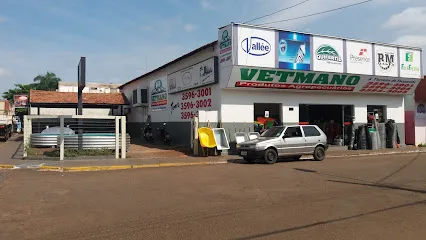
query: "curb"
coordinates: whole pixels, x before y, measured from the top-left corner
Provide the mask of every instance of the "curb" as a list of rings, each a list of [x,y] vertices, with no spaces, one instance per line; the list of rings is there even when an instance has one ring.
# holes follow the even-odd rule
[[[374,153],[356,154],[347,154],[332,156],[328,156],[325,158],[335,158],[352,157],[357,157],[374,156],[390,155],[399,154],[404,154],[421,153],[426,153],[426,150],[416,150],[412,151],[408,151],[396,152],[398,151],[392,152],[388,152]]]
[[[229,163],[226,161],[216,161],[214,162],[194,162],[172,163],[149,164],[141,165],[128,165],[106,166],[93,166],[71,167],[66,167],[44,166],[40,166],[39,171],[49,171],[70,172],[80,172],[103,171],[121,170],[130,169],[152,168],[165,167],[173,167],[188,166],[211,165],[222,164]]]
[[[82,172],[105,171],[121,170],[132,169],[153,168],[166,167],[172,167],[191,166],[210,165],[225,164],[229,161],[205,161],[203,162],[191,162],[169,163],[150,164],[132,165],[124,165],[102,166],[88,166],[70,167],[66,167],[48,166],[42,165],[38,167],[38,171],[44,171],[67,172]],[[376,156],[386,155],[403,154],[422,153],[426,153],[426,150],[413,150],[415,151],[391,152],[357,154],[349,155],[351,154],[343,155],[329,156],[326,158],[351,158],[355,157]],[[21,169],[21,167],[13,165],[0,165],[0,169]]]
[[[12,169],[16,167],[13,165],[0,165],[0,169]]]

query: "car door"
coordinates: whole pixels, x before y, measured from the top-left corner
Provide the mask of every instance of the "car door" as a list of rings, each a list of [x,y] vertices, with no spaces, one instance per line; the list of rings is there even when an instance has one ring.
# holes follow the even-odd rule
[[[304,136],[303,135],[300,126],[295,126],[291,127],[287,127],[283,137],[283,147],[281,153],[281,155],[293,155],[305,152],[306,145]]]
[[[302,130],[303,130],[306,142],[306,152],[313,152],[317,144],[321,142],[322,137],[320,132],[319,132],[315,126],[302,126]]]

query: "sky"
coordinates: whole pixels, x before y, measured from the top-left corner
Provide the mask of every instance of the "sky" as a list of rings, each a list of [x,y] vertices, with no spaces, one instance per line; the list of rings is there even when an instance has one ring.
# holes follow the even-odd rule
[[[301,0],[122,0],[36,0],[0,0],[0,93],[9,90],[15,83],[30,83],[39,74],[53,72],[64,81],[77,82],[77,64],[81,56],[86,56],[87,82],[118,83],[122,84],[146,72],[154,69],[194,49],[217,39],[217,29],[232,22],[244,22],[303,1]],[[283,29],[378,42],[393,43],[426,48],[426,0],[374,0],[368,3],[323,15],[278,23],[267,26]],[[296,7],[269,17],[251,23],[258,24],[297,17],[363,1],[361,0],[311,0]]]

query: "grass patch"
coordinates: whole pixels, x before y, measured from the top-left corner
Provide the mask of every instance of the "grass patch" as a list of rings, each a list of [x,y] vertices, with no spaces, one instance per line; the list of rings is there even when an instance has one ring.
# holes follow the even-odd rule
[[[422,143],[417,146],[419,147],[426,147],[426,143]]]
[[[84,150],[72,149],[65,149],[64,152],[64,157],[73,157],[92,156],[106,156],[113,155],[115,154],[115,150],[109,149],[88,149]],[[44,153],[45,156],[52,157],[60,157],[60,151],[55,149],[54,151],[49,151]]]

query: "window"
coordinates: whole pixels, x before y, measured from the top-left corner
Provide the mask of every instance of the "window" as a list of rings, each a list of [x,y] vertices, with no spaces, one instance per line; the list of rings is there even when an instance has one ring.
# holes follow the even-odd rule
[[[138,103],[137,100],[137,89],[135,90],[133,90],[132,102],[133,104],[137,104]]]
[[[313,126],[303,126],[303,130],[305,134],[305,137],[310,137],[321,136],[321,133]]]
[[[288,127],[284,135],[285,138],[291,138],[302,137],[302,133],[300,127]]]
[[[140,90],[141,98],[141,103],[148,103],[148,90],[146,89],[142,89]]]

